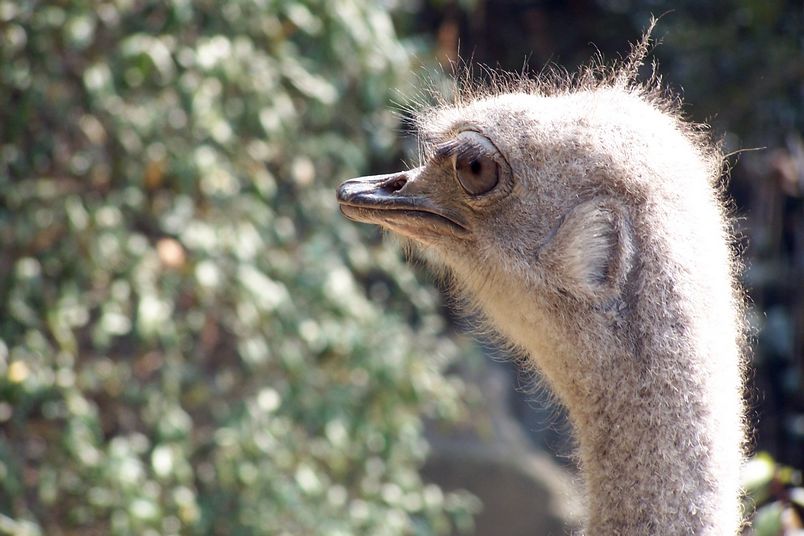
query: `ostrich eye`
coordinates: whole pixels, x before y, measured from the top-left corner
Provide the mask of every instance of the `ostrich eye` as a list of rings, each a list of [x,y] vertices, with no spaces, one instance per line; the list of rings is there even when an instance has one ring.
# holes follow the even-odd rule
[[[452,139],[436,146],[435,157],[451,159],[454,174],[463,189],[471,196],[479,196],[490,192],[498,185],[500,174],[500,161],[504,159],[497,148],[489,139],[479,132],[471,130],[466,130],[459,133]]]
[[[471,195],[479,195],[484,194],[492,190],[498,184],[498,165],[492,158],[482,155],[463,155],[457,154],[455,160],[455,172],[459,182],[465,191]]]

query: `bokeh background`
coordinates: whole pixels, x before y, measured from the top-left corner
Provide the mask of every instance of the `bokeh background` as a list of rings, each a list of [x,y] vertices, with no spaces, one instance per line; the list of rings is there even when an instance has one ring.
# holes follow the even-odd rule
[[[537,72],[550,61],[572,69],[599,53],[609,58],[623,56],[654,15],[663,15],[655,31],[655,57],[668,86],[684,97],[687,116],[708,124],[730,154],[728,161],[754,339],[748,391],[754,460],[747,476],[757,534],[777,535],[794,529],[804,507],[800,468],[804,465],[804,8],[800,1],[520,0],[219,0],[154,2],[145,0],[21,2],[0,0],[0,534],[548,534],[576,524],[579,515],[567,431],[558,408],[544,409],[524,378],[490,345],[464,335],[463,322],[421,268],[407,263],[398,248],[373,229],[345,221],[338,213],[332,188],[343,178],[394,169],[411,154],[400,125],[424,78],[448,88],[449,65],[460,57],[507,70]]]

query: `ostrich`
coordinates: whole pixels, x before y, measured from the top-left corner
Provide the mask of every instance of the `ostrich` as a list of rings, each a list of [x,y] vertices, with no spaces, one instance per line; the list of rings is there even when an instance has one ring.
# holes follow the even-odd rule
[[[742,354],[743,312],[720,183],[723,160],[719,147],[698,127],[681,118],[677,100],[668,96],[655,76],[643,84],[635,80],[648,48],[648,33],[627,58],[613,67],[591,66],[571,78],[556,71],[531,82],[504,75],[488,87],[464,90],[454,103],[441,103],[418,114],[416,121],[422,156],[421,166],[406,171],[347,180],[336,191],[341,211],[348,219],[379,225],[404,238],[436,269],[445,271],[462,297],[502,338],[521,353],[567,409],[578,442],[578,461],[589,507],[584,532],[593,535],[734,535],[742,525],[738,476],[743,458]]]

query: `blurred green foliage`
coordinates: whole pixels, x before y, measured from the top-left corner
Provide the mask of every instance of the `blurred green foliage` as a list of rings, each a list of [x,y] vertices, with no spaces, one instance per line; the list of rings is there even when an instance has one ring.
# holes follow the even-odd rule
[[[755,536],[774,536],[799,534],[804,528],[804,482],[801,471],[779,464],[766,452],[760,452],[747,463],[742,474],[743,486],[746,492],[745,510],[753,513],[751,527]]]
[[[404,85],[409,53],[395,35],[390,16],[380,5],[353,0],[131,1],[83,2],[77,0],[52,3],[0,1],[0,353],[0,534],[432,534],[471,524],[472,500],[423,483],[417,471],[426,453],[422,417],[454,418],[462,414],[462,384],[441,374],[455,350],[441,332],[434,293],[416,282],[394,248],[370,240],[338,215],[331,187],[339,180],[365,171],[371,159],[393,150],[396,121],[387,110],[390,87]]]

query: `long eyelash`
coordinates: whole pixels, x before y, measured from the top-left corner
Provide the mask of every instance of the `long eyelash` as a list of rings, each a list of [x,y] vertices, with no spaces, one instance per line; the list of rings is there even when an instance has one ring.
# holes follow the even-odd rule
[[[449,157],[455,154],[461,144],[455,139],[451,139],[451,140],[444,142],[435,145],[435,149],[434,156],[437,157],[444,158]]]
[[[486,151],[484,147],[478,144],[465,140],[459,140],[453,139],[436,145],[434,156],[444,158],[455,155],[462,160],[470,160],[486,156]]]
[[[465,162],[474,160],[487,155],[483,147],[477,144],[469,143],[463,143],[456,153],[457,159]]]

